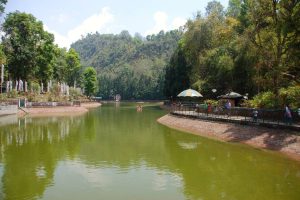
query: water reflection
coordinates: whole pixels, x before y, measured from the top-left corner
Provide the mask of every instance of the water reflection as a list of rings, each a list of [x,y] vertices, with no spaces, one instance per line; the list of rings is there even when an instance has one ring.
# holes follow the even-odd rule
[[[53,178],[57,162],[63,158],[66,150],[70,156],[76,154],[76,145],[71,139],[80,132],[73,131],[71,137],[70,132],[70,127],[79,127],[82,120],[78,118],[48,117],[50,118],[26,118],[18,119],[16,124],[12,124],[7,126],[1,127],[0,134],[0,143],[1,153],[0,162],[3,163],[2,190],[1,190],[5,199],[30,199],[36,197],[41,197],[47,186],[53,184]]]
[[[127,104],[120,106],[107,106],[91,111],[83,116],[61,117],[28,118],[18,119],[16,123],[0,127],[0,168],[1,182],[0,199],[126,199],[295,199],[299,198],[300,178],[300,164],[281,157],[239,145],[230,145],[179,132],[157,124],[156,119],[164,113],[156,107],[144,107],[143,112],[136,112],[135,105]]]
[[[197,137],[193,137],[187,138],[180,133],[176,133],[172,132],[165,137],[166,145],[174,167],[182,177],[185,185],[184,192],[189,199],[282,199],[297,199],[299,195],[300,178],[294,175],[299,169],[299,164],[286,160],[268,153],[264,153],[259,150],[254,150],[241,145],[225,145],[221,142],[212,141]],[[174,144],[179,142],[186,147],[186,144],[200,144],[191,151],[190,148],[177,148]]]
[[[16,124],[18,122],[18,118],[17,115],[8,115],[6,116],[0,116],[0,127],[3,126],[11,124]]]

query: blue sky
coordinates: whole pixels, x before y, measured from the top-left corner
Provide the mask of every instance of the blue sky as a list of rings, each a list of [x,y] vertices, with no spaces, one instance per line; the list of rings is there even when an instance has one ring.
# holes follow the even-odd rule
[[[93,33],[97,31],[100,33],[119,33],[123,30],[127,30],[133,35],[137,32],[145,36],[148,34],[157,33],[161,30],[166,31],[177,28],[185,23],[187,19],[192,18],[197,11],[205,12],[205,8],[209,0],[183,0],[185,1],[159,0],[146,1],[130,0],[125,1],[117,0],[9,0],[6,6],[6,13],[12,12],[16,10],[33,14],[37,19],[42,21],[46,30],[54,34],[56,43],[62,47],[69,47],[70,44],[88,33]],[[228,0],[220,0],[223,6],[227,8]]]

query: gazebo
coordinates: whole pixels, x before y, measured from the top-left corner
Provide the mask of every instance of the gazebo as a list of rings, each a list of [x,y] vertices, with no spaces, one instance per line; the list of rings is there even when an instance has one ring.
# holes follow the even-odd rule
[[[234,92],[229,92],[231,93],[226,93],[228,94],[218,96],[219,99],[222,99],[229,100],[232,106],[238,106],[241,100],[245,98],[244,96],[238,93]]]

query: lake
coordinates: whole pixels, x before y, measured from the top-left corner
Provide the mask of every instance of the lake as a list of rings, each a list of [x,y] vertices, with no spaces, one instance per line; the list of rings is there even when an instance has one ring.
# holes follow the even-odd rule
[[[241,144],[221,142],[171,129],[157,123],[156,119],[164,115],[166,111],[160,109],[157,105],[145,104],[142,112],[137,112],[134,103],[103,104],[104,105],[80,116],[25,117],[13,120],[7,124],[0,123],[0,143],[1,147],[0,162],[0,199],[7,200],[39,199],[48,200],[80,200],[84,199],[127,200],[141,199],[146,200],[212,200],[216,199],[237,200],[271,200],[300,200],[300,163],[289,159],[278,153],[257,149]]]

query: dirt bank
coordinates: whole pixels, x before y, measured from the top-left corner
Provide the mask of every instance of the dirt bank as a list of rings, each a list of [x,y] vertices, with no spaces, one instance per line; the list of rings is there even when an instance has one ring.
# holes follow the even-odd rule
[[[81,106],[85,108],[95,108],[100,106],[103,104],[96,102],[90,102],[86,103],[81,103]]]
[[[286,130],[282,130],[272,129],[255,126],[245,126],[237,124],[233,124],[220,122],[205,121],[195,119],[191,119],[170,115],[166,115],[158,119],[158,122],[171,128],[177,129],[198,135],[224,141],[235,142],[239,142],[247,144],[255,147],[268,149],[281,152],[296,160],[300,161],[300,134],[296,132]]]
[[[25,114],[29,114],[31,116],[40,116],[59,115],[78,115],[83,114],[87,112],[89,108],[93,108],[101,106],[101,104],[96,102],[92,102],[90,103],[84,103],[80,105],[82,106],[65,106],[49,107],[29,108],[23,108],[23,110],[19,110],[18,115],[21,116]]]

